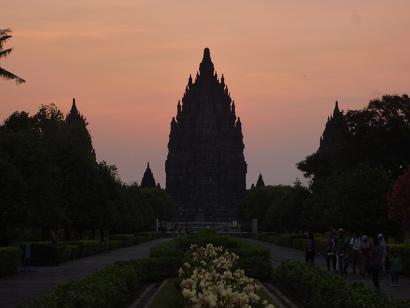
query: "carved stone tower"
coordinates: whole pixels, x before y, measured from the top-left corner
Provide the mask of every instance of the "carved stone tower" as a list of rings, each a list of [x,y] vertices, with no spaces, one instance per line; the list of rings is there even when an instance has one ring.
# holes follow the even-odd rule
[[[237,218],[239,203],[246,192],[246,181],[247,165],[243,154],[244,148],[241,120],[236,117],[235,104],[231,98],[223,76],[219,80],[211,60],[209,48],[205,48],[203,58],[194,82],[190,76],[182,101],[177,103],[177,116],[172,119],[168,147],[169,151],[166,163],[166,189],[177,203],[178,210],[177,219],[195,221],[229,221]]]

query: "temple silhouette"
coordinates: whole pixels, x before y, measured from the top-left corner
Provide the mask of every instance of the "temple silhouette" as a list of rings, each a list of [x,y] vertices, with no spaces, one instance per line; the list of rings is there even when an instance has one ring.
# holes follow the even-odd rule
[[[177,205],[177,220],[190,221],[231,221],[237,219],[239,203],[246,193],[246,180],[247,166],[244,156],[244,147],[241,121],[236,115],[234,102],[231,98],[223,74],[219,80],[212,62],[209,49],[205,48],[202,61],[194,82],[190,75],[182,100],[177,103],[177,116],[172,118],[168,147],[169,151],[166,162],[166,190],[174,199]]]
[[[158,187],[158,185],[157,185],[153,174],[150,167],[149,163],[148,161],[147,166],[142,179],[141,182],[141,188],[151,188]]]

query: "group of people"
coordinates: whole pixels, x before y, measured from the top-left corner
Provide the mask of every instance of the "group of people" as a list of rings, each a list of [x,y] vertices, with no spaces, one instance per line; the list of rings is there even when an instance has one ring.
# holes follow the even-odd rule
[[[350,236],[343,228],[330,231],[325,251],[326,263],[328,271],[338,272],[342,275],[346,275],[350,264],[354,275],[359,274],[364,277],[367,274],[371,275],[376,290],[380,288],[379,281],[380,274],[385,274],[389,270],[391,274],[391,286],[399,286],[399,279],[401,268],[401,261],[400,257],[396,252],[389,256],[384,235],[379,233],[372,241],[367,235],[355,233]],[[305,256],[306,262],[315,264],[315,257],[318,253],[315,239],[313,233],[309,232],[306,237]]]

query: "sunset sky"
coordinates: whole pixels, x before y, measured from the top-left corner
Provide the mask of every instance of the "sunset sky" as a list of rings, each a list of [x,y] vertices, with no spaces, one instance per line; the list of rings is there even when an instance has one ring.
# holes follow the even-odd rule
[[[0,28],[11,27],[14,36],[6,46],[16,49],[1,65],[27,80],[25,84],[17,86],[11,81],[0,80],[0,121],[14,111],[25,110],[34,113],[41,104],[55,103],[63,112],[68,112],[73,96],[77,99],[77,107],[87,117],[98,159],[117,165],[122,179],[127,182],[140,181],[148,160],[158,182],[165,184],[164,166],[171,118],[175,115],[177,102],[182,96],[190,73],[194,75],[198,69],[204,47],[209,47],[218,75],[223,73],[243,125],[246,158],[248,165],[248,186],[255,181],[260,171],[268,184],[289,184],[301,176],[294,164],[316,150],[327,117],[338,99],[343,109],[362,108],[371,99],[386,94],[410,93],[410,0],[345,0],[341,1],[317,0],[214,1],[206,0],[141,1],[133,0],[15,0],[1,1]]]

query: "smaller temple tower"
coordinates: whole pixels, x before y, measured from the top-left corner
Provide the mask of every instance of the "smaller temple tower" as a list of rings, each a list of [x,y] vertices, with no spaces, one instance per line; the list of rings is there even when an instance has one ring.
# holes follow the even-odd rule
[[[147,167],[144,173],[143,177],[141,181],[141,188],[153,188],[157,187],[156,181],[150,168],[149,161],[147,164]]]
[[[265,187],[265,185],[262,174],[260,172],[256,185],[256,187]]]

